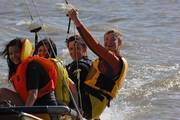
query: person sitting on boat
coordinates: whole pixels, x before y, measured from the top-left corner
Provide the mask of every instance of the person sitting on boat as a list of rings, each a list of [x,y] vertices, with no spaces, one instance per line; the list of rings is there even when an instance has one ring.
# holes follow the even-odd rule
[[[57,54],[57,49],[56,44],[50,39],[52,38],[45,38],[41,40],[37,43],[37,44],[35,48],[34,55],[37,55],[41,57],[48,58],[56,58]]]
[[[127,70],[128,65],[126,60],[122,57],[120,53],[120,49],[122,44],[122,35],[119,31],[115,30],[111,30],[107,31],[104,35],[104,46],[100,45],[97,41],[91,34],[89,30],[87,28],[82,22],[79,18],[76,10],[72,8],[68,11],[68,15],[69,17],[74,23],[83,39],[87,45],[98,57],[93,63],[88,74],[84,83],[87,91],[89,92],[90,102],[91,100],[91,106],[92,110],[90,119],[91,118],[97,118],[97,120],[105,108],[109,105],[110,101],[116,96],[118,91],[122,85],[122,82],[125,78]]]
[[[58,73],[58,82],[56,87],[55,90],[56,99],[57,99],[59,105],[64,104],[68,105],[70,107],[69,105],[71,100],[72,100],[71,97],[73,97],[74,98],[76,103],[78,103],[78,95],[75,84],[74,83],[69,77],[65,68],[62,63],[57,56],[57,51],[56,44],[49,38],[45,38],[41,40],[40,40],[36,46],[34,54],[35,55],[49,59],[53,61],[56,67],[56,69]],[[73,96],[70,96],[69,91],[70,93],[71,92]],[[60,86],[63,84],[65,84],[64,86]],[[60,67],[57,66],[61,65],[60,66]],[[69,89],[67,87],[68,85]],[[64,82],[66,83],[61,83]],[[66,88],[68,89],[63,89]],[[70,88],[70,91],[69,90]]]
[[[36,57],[38,56],[31,57],[33,48],[29,40],[27,39],[20,38],[16,38],[16,39],[11,40],[6,46],[3,52],[2,51],[2,55],[6,57],[9,69],[9,79],[11,82],[15,90],[15,92],[9,89],[3,88],[0,89],[0,102],[5,100],[8,101],[10,100],[12,104],[19,106],[19,105],[32,106],[56,105],[57,105],[57,102],[55,96],[54,90],[56,85],[57,79],[57,72],[55,68],[55,66],[52,61],[41,57]]]
[[[84,81],[89,71],[92,61],[88,58],[87,53],[87,47],[85,43],[82,39],[80,35],[72,35],[66,40],[66,44],[70,55],[73,61],[70,64],[66,65],[66,66],[69,76],[73,81],[76,85],[77,91],[78,89],[79,106],[83,112],[83,116],[86,117],[90,111],[88,111],[89,109],[87,105],[89,101],[88,96],[85,92],[84,87]]]

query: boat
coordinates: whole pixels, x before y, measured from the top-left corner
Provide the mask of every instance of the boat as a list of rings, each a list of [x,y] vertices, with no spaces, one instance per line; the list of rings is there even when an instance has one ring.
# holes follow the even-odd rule
[[[78,113],[74,110],[70,108],[67,106],[34,106],[30,107],[22,106],[11,106],[9,107],[0,107],[0,120],[68,120],[77,119],[78,117]]]

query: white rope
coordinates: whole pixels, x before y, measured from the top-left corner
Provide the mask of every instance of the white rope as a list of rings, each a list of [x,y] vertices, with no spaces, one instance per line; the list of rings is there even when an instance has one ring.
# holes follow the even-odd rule
[[[78,91],[80,102],[80,108],[82,109],[83,108],[82,105],[82,99],[80,86],[81,80],[80,79],[81,73],[80,75],[81,70],[79,68],[79,61],[78,63],[79,60],[76,60],[76,70],[77,77],[78,83]],[[76,59],[78,58],[78,52],[77,54],[78,48],[78,42],[76,38],[75,36],[75,44],[74,43],[76,51],[76,56],[75,54]],[[76,28],[73,24],[74,34],[75,35],[76,35]]]
[[[81,97],[80,84],[80,71],[77,71],[78,86],[78,95],[80,99],[80,107],[82,110],[82,101]],[[81,120],[83,120],[83,118],[76,103],[75,102],[74,98],[73,97],[73,102],[78,113]],[[67,38],[66,38],[67,40],[69,35],[70,29],[71,20],[69,18],[69,21],[67,33]],[[66,5],[67,9],[66,7],[67,11],[69,8],[68,9],[69,5],[69,4],[67,0],[65,0],[65,2],[67,6]],[[76,35],[76,28],[74,25],[73,29],[74,27],[74,35]],[[78,68],[79,64],[78,66],[78,61],[76,61],[77,66],[77,70]],[[77,51],[78,49],[76,48],[76,59],[77,57]],[[76,39],[75,37],[75,41],[76,43]],[[72,7],[71,5],[70,7]],[[74,46],[76,47],[78,46]]]

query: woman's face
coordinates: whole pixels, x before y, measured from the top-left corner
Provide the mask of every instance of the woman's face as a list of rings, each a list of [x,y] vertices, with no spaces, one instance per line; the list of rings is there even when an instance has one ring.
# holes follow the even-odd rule
[[[47,53],[47,49],[48,48],[44,47],[44,45],[41,45],[38,49],[37,54],[38,56],[43,57],[47,57],[48,53],[47,55],[48,51]]]
[[[9,59],[15,64],[19,64],[21,61],[20,56],[21,58],[21,50],[16,46],[9,46],[8,51]]]

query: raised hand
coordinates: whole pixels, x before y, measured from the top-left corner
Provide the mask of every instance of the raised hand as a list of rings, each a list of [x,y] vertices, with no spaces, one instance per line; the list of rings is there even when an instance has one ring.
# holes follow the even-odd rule
[[[67,16],[73,21],[76,26],[76,27],[80,26],[81,23],[79,18],[78,17],[78,13],[76,9],[73,8],[69,10]]]

